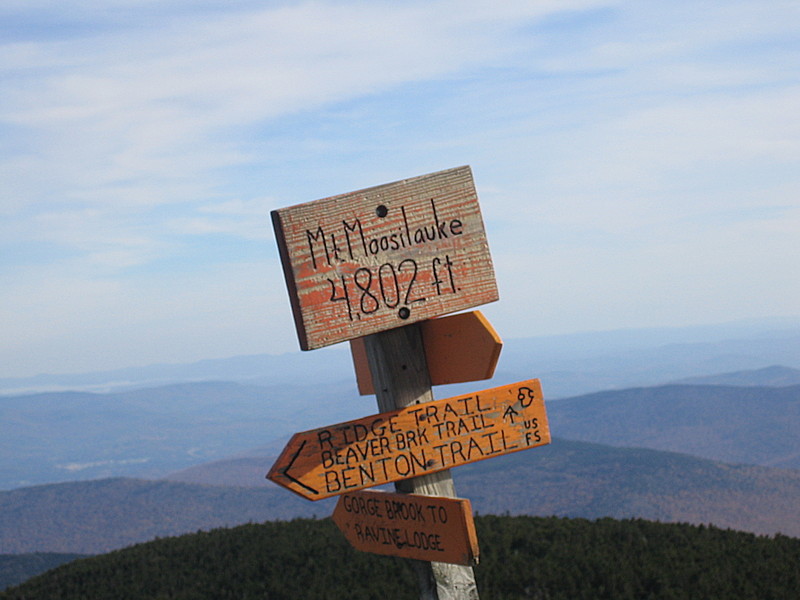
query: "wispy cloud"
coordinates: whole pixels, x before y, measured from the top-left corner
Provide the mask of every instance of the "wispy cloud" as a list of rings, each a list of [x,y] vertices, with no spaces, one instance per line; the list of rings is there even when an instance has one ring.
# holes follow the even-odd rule
[[[33,370],[52,325],[50,360],[81,327],[96,332],[82,341],[87,364],[96,359],[89,344],[106,347],[113,333],[134,341],[115,361],[141,362],[169,355],[196,358],[214,345],[196,343],[211,319],[216,340],[243,329],[222,317],[225,302],[240,303],[241,319],[255,320],[291,350],[292,331],[268,216],[269,209],[462,164],[473,165],[504,299],[495,324],[529,322],[530,332],[692,322],[714,315],[707,306],[726,306],[720,319],[785,313],[800,300],[800,291],[781,274],[800,266],[791,250],[798,225],[800,127],[793,115],[800,100],[798,4],[582,1],[530,3],[439,0],[432,2],[230,2],[114,2],[13,0],[0,6],[0,19],[9,25],[0,36],[0,268],[4,281],[0,294],[8,334],[0,358],[15,357],[16,371]],[[776,293],[768,298],[756,290],[730,297],[738,269],[746,269],[749,282]],[[165,322],[173,340],[192,339],[193,344],[145,344],[143,331],[160,340]],[[537,317],[521,317],[533,296],[541,299]],[[237,353],[260,350],[255,335]],[[773,267],[775,254],[783,255],[783,272]],[[236,354],[235,343],[224,342],[217,347]]]
[[[234,145],[243,132],[234,128],[253,126],[268,119],[383,90],[405,82],[440,77],[474,64],[490,63],[503,54],[506,45],[498,42],[527,10],[505,11],[493,16],[496,27],[486,27],[487,10],[473,15],[467,6],[443,19],[442,12],[452,6],[412,4],[402,6],[379,3],[333,4],[305,3],[271,10],[245,10],[222,15],[179,15],[146,29],[136,27],[72,39],[11,44],[6,71],[18,74],[0,106],[2,121],[25,130],[29,153],[36,157],[31,167],[48,164],[50,176],[68,185],[64,199],[98,202],[108,201],[97,194],[98,186],[115,200],[145,204],[168,201],[169,195],[159,189],[214,170],[249,159]],[[125,188],[136,181],[146,181],[152,192],[139,189],[127,194]],[[173,201],[190,199],[197,190],[174,196]]]
[[[38,220],[51,222],[40,230],[60,243],[69,243],[72,233],[80,233],[83,248],[107,228],[110,240],[119,238],[116,222],[123,211],[128,222],[137,217],[150,224],[147,212],[156,206],[178,202],[201,207],[216,197],[215,187],[229,184],[219,171],[258,160],[246,143],[253,130],[282,115],[296,114],[339,101],[385,91],[403,83],[443,77],[475,64],[491,64],[508,51],[502,40],[523,19],[548,13],[552,5],[533,10],[523,3],[492,11],[480,3],[455,7],[450,3],[355,3],[343,4],[301,3],[266,9],[242,5],[226,13],[202,11],[161,15],[154,3],[141,9],[154,17],[148,28],[135,19],[131,27],[109,26],[109,11],[79,3],[84,34],[64,37],[49,35],[54,27],[44,30],[35,40],[5,44],[5,92],[0,103],[0,119],[8,131],[10,150],[0,157],[3,188],[11,192],[1,200],[4,212],[13,215],[27,206],[65,206],[72,214],[61,227],[53,221],[51,209]],[[189,219],[202,234],[222,225],[199,227],[204,220],[199,216]],[[77,219],[96,234],[88,235],[74,226]],[[65,6],[60,16],[67,24],[74,22]],[[118,5],[130,12],[135,5],[123,2]]]

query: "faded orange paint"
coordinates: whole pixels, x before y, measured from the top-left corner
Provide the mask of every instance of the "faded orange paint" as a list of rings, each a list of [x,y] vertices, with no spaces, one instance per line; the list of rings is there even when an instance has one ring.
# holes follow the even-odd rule
[[[494,374],[502,348],[502,342],[498,334],[480,311],[472,311],[428,320],[420,324],[424,350],[432,386],[490,379]],[[375,394],[364,345],[363,337],[350,341],[351,351],[360,395]]]
[[[477,564],[479,555],[478,543],[470,501],[465,499],[369,491],[356,491],[340,495],[332,519],[354,548],[361,551],[426,561],[432,561],[470,566]]]
[[[272,219],[301,348],[309,350],[481,305],[498,299],[495,276],[470,167],[460,167],[272,211]]]
[[[314,500],[444,470],[477,461],[550,443],[550,434],[540,382],[534,379],[456,397],[414,405],[398,410],[295,434],[290,440],[267,475],[269,479],[306,498]]]

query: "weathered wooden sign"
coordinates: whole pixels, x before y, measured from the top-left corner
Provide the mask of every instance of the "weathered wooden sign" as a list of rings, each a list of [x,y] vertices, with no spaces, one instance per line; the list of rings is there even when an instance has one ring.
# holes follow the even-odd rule
[[[425,356],[432,385],[442,385],[489,379],[493,376],[502,348],[502,342],[498,334],[479,310],[424,321],[420,325]],[[355,369],[358,388],[361,395],[374,394],[374,389],[363,338],[350,340],[351,352]]]
[[[466,499],[427,496],[412,494],[399,494],[374,491],[356,491],[340,495],[332,519],[353,547],[361,551],[427,561],[432,561],[470,566],[477,564],[479,551],[470,502]]]
[[[481,305],[498,299],[496,282],[471,170],[465,166],[272,211],[272,218],[301,348],[309,350]]]
[[[550,433],[539,379],[534,379],[466,395],[414,405],[398,410],[295,434],[290,440],[267,475],[269,479],[306,498],[314,500],[418,476],[549,443]]]

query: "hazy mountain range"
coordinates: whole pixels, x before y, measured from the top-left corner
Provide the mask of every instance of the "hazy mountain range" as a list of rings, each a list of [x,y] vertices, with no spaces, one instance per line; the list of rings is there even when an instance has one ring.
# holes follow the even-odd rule
[[[477,512],[596,517],[607,516],[707,523],[760,533],[783,533],[800,537],[796,510],[800,503],[800,470],[796,469],[800,421],[800,386],[754,387],[670,385],[598,393],[552,402],[548,409],[551,430],[576,438],[598,438],[607,444],[556,439],[552,445],[457,468],[452,472],[460,495],[471,499]],[[26,487],[0,493],[0,553],[43,552],[95,553],[161,536],[217,526],[301,516],[328,516],[334,500],[315,502],[305,500],[263,479],[281,445],[257,448],[249,454],[198,464],[167,476],[171,481],[149,481],[117,478]],[[205,391],[209,403],[218,392],[229,396],[238,389],[244,402],[259,390],[232,384],[190,384],[154,389],[150,397],[167,397],[179,390],[203,404],[193,388]],[[646,448],[664,447],[701,454],[707,458]],[[755,463],[795,468],[769,468]]]
[[[551,445],[460,467],[452,471],[459,495],[470,499],[474,510],[481,514],[519,514],[582,517],[637,517],[668,522],[712,523],[718,526],[765,534],[782,533],[800,538],[800,523],[796,518],[800,497],[800,471],[726,464],[681,454],[643,449],[621,448],[556,439]],[[159,537],[236,524],[308,516],[329,517],[336,499],[311,502],[267,482],[251,488],[166,481],[149,481],[120,478],[46,485],[0,492],[0,553],[60,552],[98,553]],[[249,469],[256,474],[263,470],[263,460],[249,459]]]
[[[686,453],[725,462],[800,469],[800,385],[785,387],[748,387],[681,385],[669,385],[656,387],[602,392],[551,403],[548,411],[555,431],[561,436],[571,439],[633,447],[644,447]]]
[[[587,334],[507,342],[493,380],[436,388],[438,398],[535,377],[542,379],[554,444],[453,470],[459,496],[470,498],[477,512],[595,517],[608,516],[705,523],[760,533],[800,536],[797,508],[800,501],[800,327],[765,328],[763,323],[728,327]],[[374,397],[358,397],[346,346],[329,350],[276,357],[265,355],[83,375],[58,375],[0,380],[0,477],[0,537],[0,553],[50,552],[97,553],[162,536],[246,522],[330,514],[334,501],[308,502],[265,480],[264,475],[291,433],[377,413]],[[51,388],[49,392],[11,393]]]
[[[60,391],[0,396],[0,489],[64,481],[112,477],[157,477],[195,465],[236,455],[275,454],[293,432],[376,413],[374,397],[358,397],[351,362],[346,344],[329,349],[276,357],[268,355],[202,362],[189,365],[165,365],[86,375],[54,376],[0,381],[7,391],[13,387],[76,384],[115,388],[115,392]],[[788,385],[800,379],[800,329],[771,322],[720,327],[612,332],[508,341],[493,380],[439,387],[434,392],[440,398],[539,376],[551,411],[572,391],[579,390],[575,395],[642,385],[652,386],[687,377],[716,376],[726,365],[731,373],[718,380],[752,387]],[[641,443],[616,437],[563,433],[555,422],[554,434],[616,445]],[[757,463],[758,459],[729,453],[721,456],[700,452],[699,456]],[[695,450],[661,441],[653,447],[688,452]],[[146,388],[145,382],[173,379],[180,382]]]
[[[372,397],[359,397],[345,386],[300,386],[264,387],[231,383],[201,382],[106,394],[62,392],[0,398],[0,420],[3,430],[0,442],[0,490],[47,483],[120,476],[155,478],[196,465],[229,458],[277,455],[291,433],[377,413]],[[547,402],[551,429],[556,436],[618,446],[639,446],[687,453],[728,462],[800,468],[800,386],[783,387],[674,385],[609,391]],[[790,368],[771,369],[767,372],[783,381],[798,374]],[[765,372],[751,372],[752,382]]]
[[[718,325],[624,330],[517,339],[502,331],[504,346],[495,380],[500,383],[537,377],[546,382],[546,394],[551,399],[610,389],[663,384],[685,378],[783,365],[800,369],[800,317],[745,321]],[[200,381],[230,381],[256,385],[274,386],[336,382],[354,389],[355,382],[348,343],[318,350],[277,355],[263,354],[201,361],[189,364],[162,364],[83,374],[42,374],[34,376],[0,378],[0,394],[11,395],[63,390],[104,392]]]

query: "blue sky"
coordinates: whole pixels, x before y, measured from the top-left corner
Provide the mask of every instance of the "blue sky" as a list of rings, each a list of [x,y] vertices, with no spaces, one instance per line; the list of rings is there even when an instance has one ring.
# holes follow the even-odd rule
[[[794,1],[661,2],[567,1],[255,2],[249,1],[5,0],[0,12],[0,377],[80,371],[299,349],[269,219],[269,210],[469,163],[473,169],[502,298],[482,310],[504,338],[638,327],[687,325],[800,314],[800,118],[800,5]]]

